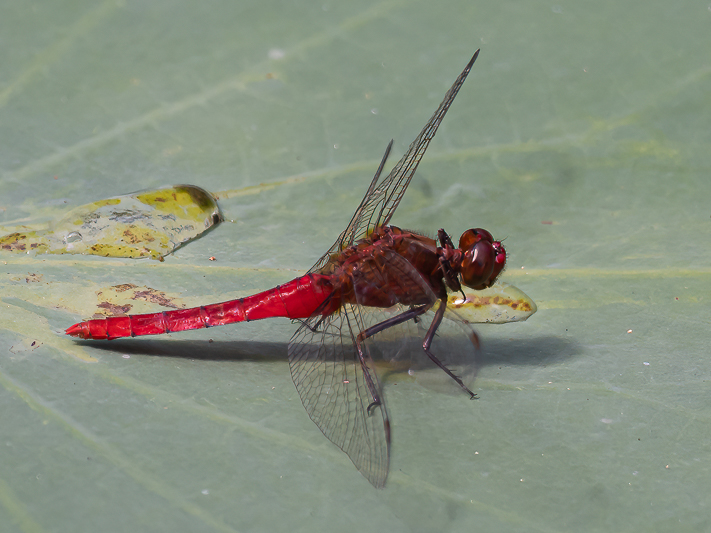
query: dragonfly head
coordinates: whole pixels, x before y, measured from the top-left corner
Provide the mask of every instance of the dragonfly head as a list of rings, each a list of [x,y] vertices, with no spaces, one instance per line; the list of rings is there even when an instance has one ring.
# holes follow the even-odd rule
[[[506,253],[501,241],[495,241],[492,235],[486,230],[478,228],[465,231],[460,238],[459,247],[463,255],[461,263],[460,273],[462,282],[468,287],[478,290],[490,287],[495,281],[504,268],[506,260]]]

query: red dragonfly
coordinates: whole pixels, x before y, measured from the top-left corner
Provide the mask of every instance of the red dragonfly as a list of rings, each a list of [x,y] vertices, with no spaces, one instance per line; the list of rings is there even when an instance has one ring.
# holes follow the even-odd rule
[[[400,229],[389,223],[423,155],[478,56],[477,51],[444,97],[441,104],[399,162],[385,178],[380,177],[392,145],[390,141],[369,188],[347,227],[333,245],[305,275],[267,291],[246,298],[192,308],[147,314],[93,319],[68,327],[66,334],[84,339],[107,339],[168,333],[273,317],[288,317],[302,323],[287,346],[292,377],[303,404],[310,417],[327,437],[347,454],[361,473],[376,487],[383,487],[387,478],[390,458],[391,429],[380,383],[375,372],[371,355],[374,335],[409,321],[418,322],[426,312],[432,321],[421,345],[428,357],[474,399],[476,395],[430,349],[444,316],[458,320],[455,312],[447,308],[448,291],[461,292],[463,285],[476,290],[491,286],[505,267],[505,249],[486,229],[465,230],[456,248],[444,229],[438,230],[438,241],[417,233]],[[390,311],[389,318],[379,321],[375,319],[386,309]],[[469,329],[472,343],[478,342],[475,333]]]

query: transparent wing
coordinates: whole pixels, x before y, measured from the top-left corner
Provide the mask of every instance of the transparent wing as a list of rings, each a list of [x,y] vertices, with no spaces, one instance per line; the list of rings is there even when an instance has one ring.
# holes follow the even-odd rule
[[[358,470],[377,488],[383,487],[388,475],[390,451],[390,425],[380,386],[365,343],[366,358],[362,362],[355,347],[355,334],[366,327],[357,306],[345,305],[337,312],[325,317],[315,315],[305,321],[292,338],[289,345],[289,359],[292,377],[303,404],[310,417],[327,437],[348,455]]]
[[[341,234],[334,244],[309,271],[317,271],[325,265],[331,255],[344,249],[373,230],[376,226],[385,225],[390,221],[416,170],[418,165],[444,117],[469,73],[479,53],[478,49],[467,65],[447,93],[440,105],[401,159],[386,177],[380,180],[380,176],[392,145],[392,140],[387,148],[380,165],[364,197],[346,229]]]
[[[369,340],[371,353],[377,353],[401,370],[406,366],[409,375],[419,374],[418,381],[440,391],[461,391],[460,385],[438,367],[423,349],[423,343],[433,322],[437,310],[441,303],[430,286],[412,264],[398,254],[388,249],[380,249],[370,257],[362,261],[352,277],[355,295],[363,309],[367,309],[371,331],[376,332]],[[476,352],[479,344],[477,335],[460,314],[447,305],[443,319],[436,328],[429,353],[452,373],[467,383],[474,382],[477,367]],[[383,302],[387,295],[390,299],[390,307],[383,309],[367,308],[368,302],[377,299]],[[396,316],[407,320],[399,321]]]
[[[449,389],[456,383],[423,355],[422,344],[432,322],[433,312],[441,303],[429,285],[410,262],[389,249],[379,249],[370,256],[362,258],[350,276],[357,305],[347,304],[331,315],[323,316],[318,312],[301,324],[289,343],[289,358],[292,377],[303,404],[310,417],[327,437],[348,455],[358,470],[377,488],[384,486],[388,474],[390,447],[390,425],[381,386],[373,362],[373,353],[399,366],[402,362],[413,361],[407,371],[434,370],[447,378],[434,380],[440,384],[448,380]],[[449,331],[445,339],[436,338],[430,351],[446,367],[462,378],[462,368],[473,368],[475,347],[478,343],[476,336],[464,319],[448,308],[445,313],[444,323],[455,322],[455,335],[440,323],[441,332]]]
[[[387,383],[396,382],[403,379],[403,375],[407,375],[407,380],[414,379],[418,385],[438,393],[456,396],[463,395],[462,389],[457,383],[430,360],[423,350],[423,341],[432,323],[439,303],[436,303],[432,308],[417,318],[384,330],[373,337],[370,347],[371,353],[376,362],[381,380],[387,389]],[[437,331],[430,349],[439,361],[471,388],[476,378],[480,364],[478,348],[478,338],[470,325],[448,309]],[[372,322],[378,322],[407,311],[409,307],[398,305],[385,310],[374,310]],[[387,364],[381,365],[377,364],[381,358]]]
[[[390,425],[381,386],[375,371],[371,354],[372,336],[361,341],[359,354],[357,346],[357,336],[379,323],[384,315],[380,309],[370,309],[362,305],[346,304],[333,314],[324,316],[318,312],[303,322],[289,343],[289,359],[292,377],[303,404],[310,417],[327,437],[348,455],[358,470],[377,488],[384,486],[388,474],[390,446]],[[403,299],[431,304],[436,298],[427,284],[408,261],[391,251],[385,250],[376,255],[363,259],[352,275],[353,288],[358,302],[372,302],[374,298],[389,299],[394,307]]]

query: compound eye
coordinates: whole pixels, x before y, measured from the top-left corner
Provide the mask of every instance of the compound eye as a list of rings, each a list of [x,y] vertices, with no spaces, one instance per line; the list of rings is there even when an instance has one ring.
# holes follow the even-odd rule
[[[465,251],[461,269],[461,277],[464,284],[471,288],[477,289],[484,288],[493,274],[496,262],[497,254],[491,242],[487,240],[480,240],[471,247]]]
[[[490,243],[494,242],[493,236],[486,230],[481,228],[477,228],[473,229],[470,229],[464,232],[460,238],[459,247],[463,252],[473,247],[478,242],[482,240],[488,241]]]

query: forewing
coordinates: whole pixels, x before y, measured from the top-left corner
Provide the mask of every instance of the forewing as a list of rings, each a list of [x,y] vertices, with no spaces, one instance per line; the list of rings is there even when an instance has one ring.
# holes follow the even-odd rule
[[[389,223],[417,168],[429,144],[477,58],[479,51],[478,49],[472,58],[447,93],[440,105],[401,159],[386,177],[380,180],[381,171],[388,156],[392,142],[388,145],[384,157],[366,194],[348,226],[329,250],[312,268],[310,272],[316,271],[323,267],[333,253],[337,253],[372,231],[375,227]]]
[[[368,353],[363,364],[355,348],[354,337],[364,326],[360,320],[360,314],[354,306],[346,305],[334,314],[327,316],[315,315],[303,322],[289,343],[289,358],[292,377],[303,404],[310,417],[327,437],[348,455],[358,470],[378,489],[384,486],[388,473],[390,449],[390,426],[381,388]],[[381,402],[375,404],[376,395]]]

